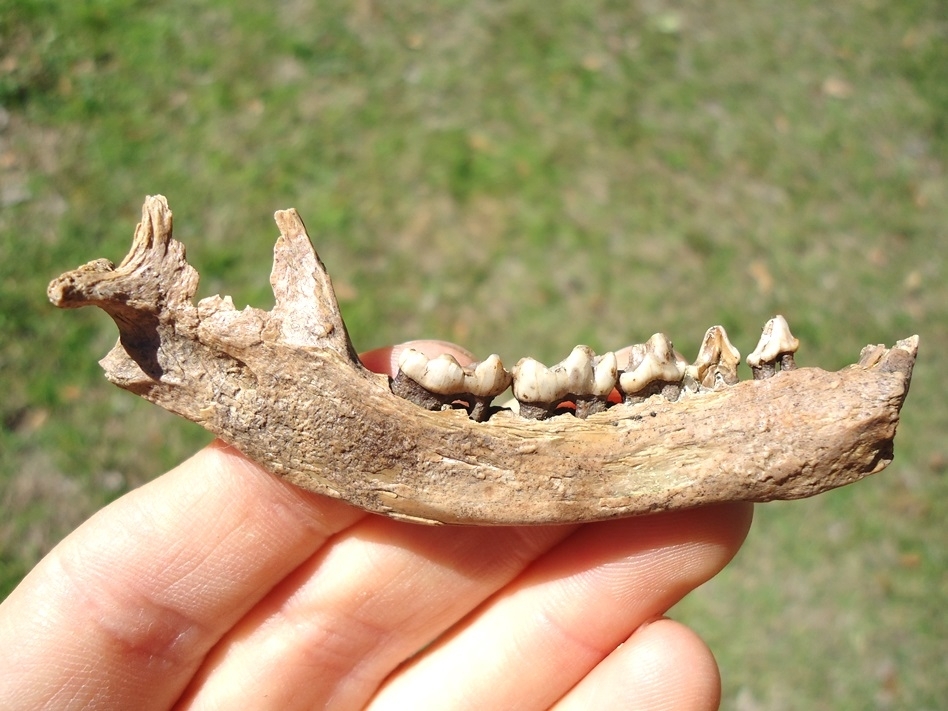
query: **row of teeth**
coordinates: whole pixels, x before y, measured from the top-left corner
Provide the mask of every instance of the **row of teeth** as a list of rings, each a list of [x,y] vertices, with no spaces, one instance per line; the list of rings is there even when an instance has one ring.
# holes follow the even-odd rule
[[[432,358],[414,349],[405,349],[399,359],[399,370],[391,385],[394,393],[430,410],[464,407],[476,421],[486,420],[492,413],[492,400],[511,387],[522,416],[534,419],[545,419],[572,405],[571,411],[580,418],[605,410],[617,398],[630,405],[658,394],[670,401],[678,400],[683,392],[696,393],[718,390],[737,383],[740,353],[730,342],[724,328],[719,325],[708,328],[694,363],[688,363],[665,334],[656,333],[646,343],[631,346],[627,364],[620,370],[614,351],[597,356],[589,346],[578,345],[561,363],[548,367],[532,358],[523,358],[508,372],[495,354],[483,361],[462,367],[452,355],[445,354]],[[772,377],[778,368],[791,371],[795,366],[793,356],[799,345],[782,315],[768,320],[756,349],[746,358],[755,380]]]

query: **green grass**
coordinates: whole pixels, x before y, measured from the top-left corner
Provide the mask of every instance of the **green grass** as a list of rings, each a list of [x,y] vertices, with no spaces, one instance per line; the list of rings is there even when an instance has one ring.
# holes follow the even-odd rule
[[[708,638],[723,667],[726,709],[938,708],[946,698],[948,519],[948,405],[944,399],[948,341],[948,16],[941,0],[836,3],[743,2],[664,4],[566,1],[549,7],[527,2],[280,3],[101,0],[0,0],[0,442],[0,594],[5,594],[49,547],[104,503],[168,468],[208,440],[202,431],[107,385],[95,362],[114,343],[115,329],[102,313],[55,311],[45,299],[49,279],[95,257],[123,258],[145,193],[167,194],[190,259],[204,277],[199,294],[231,293],[239,305],[271,306],[268,277],[275,208],[298,207],[341,293],[343,312],[359,350],[420,336],[457,340],[477,352],[558,361],[578,342],[611,350],[664,330],[692,357],[706,326],[721,322],[746,354],[767,317],[783,312],[803,342],[799,362],[834,369],[853,361],[863,345],[921,334],[921,356],[899,434],[896,464],[874,480],[809,501],[762,506],[747,545],[731,568],[672,611]]]

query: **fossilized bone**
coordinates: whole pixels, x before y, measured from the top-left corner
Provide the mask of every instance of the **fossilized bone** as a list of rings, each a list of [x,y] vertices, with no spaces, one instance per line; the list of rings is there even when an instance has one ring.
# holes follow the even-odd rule
[[[291,483],[396,518],[423,523],[524,524],[589,521],[737,500],[762,501],[807,497],[881,471],[892,460],[895,431],[917,353],[917,335],[892,346],[866,346],[856,364],[837,372],[795,367],[782,341],[785,322],[771,321],[750,361],[761,378],[736,383],[737,353],[716,326],[707,333],[696,363],[689,365],[667,343],[653,344],[652,354],[664,351],[666,363],[648,365],[663,387],[670,382],[665,366],[682,373],[669,398],[659,393],[585,413],[530,419],[488,405],[506,379],[499,361],[429,381],[447,392],[430,392],[407,359],[401,365],[417,378],[395,377],[418,397],[431,396],[431,411],[392,393],[393,379],[367,371],[360,363],[347,334],[329,278],[295,209],[275,213],[279,231],[271,280],[276,302],[270,313],[250,307],[237,311],[229,297],[214,296],[193,304],[199,274],[186,262],[184,246],[173,239],[171,213],[163,196],[147,197],[130,253],[118,267],[102,258],[54,279],[48,291],[51,302],[66,309],[93,304],[108,312],[119,328],[119,342],[101,362],[109,380],[201,425]],[[614,365],[594,356],[580,349],[573,361],[593,373],[576,394],[602,401],[603,378],[621,378]],[[449,409],[459,390],[476,396],[477,422],[464,409]],[[622,374],[634,373],[647,356],[633,356]]]

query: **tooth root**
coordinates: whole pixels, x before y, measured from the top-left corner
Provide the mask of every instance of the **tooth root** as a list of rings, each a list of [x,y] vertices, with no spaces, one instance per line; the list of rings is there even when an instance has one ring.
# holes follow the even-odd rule
[[[702,387],[710,389],[718,389],[738,382],[738,366],[740,362],[740,353],[731,343],[723,326],[718,325],[710,327],[705,335],[697,357],[693,365],[689,366],[689,372],[692,376]]]
[[[773,376],[776,372],[776,366],[778,361],[782,370],[792,370],[796,368],[794,354],[799,346],[799,340],[791,334],[787,320],[781,315],[777,315],[768,321],[764,326],[761,337],[755,349],[747,358],[747,363],[751,368],[755,380],[765,379]]]
[[[681,355],[675,351],[672,343],[665,334],[656,333],[644,344],[632,348],[627,369],[619,374],[619,389],[627,402],[637,402],[659,392],[668,400],[676,400],[680,394],[687,363]]]

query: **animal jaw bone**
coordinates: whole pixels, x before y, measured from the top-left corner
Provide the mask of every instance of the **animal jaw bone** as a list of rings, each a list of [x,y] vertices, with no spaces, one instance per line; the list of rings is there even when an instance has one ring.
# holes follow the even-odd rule
[[[816,368],[799,368],[768,379],[742,381],[723,390],[673,402],[660,398],[611,408],[583,419],[565,416],[537,422],[502,411],[485,422],[474,422],[462,413],[428,411],[392,394],[388,377],[370,373],[357,361],[328,278],[294,209],[275,213],[279,231],[271,279],[276,303],[269,313],[249,306],[238,312],[228,298],[211,297],[192,304],[199,275],[186,261],[183,246],[171,237],[171,214],[164,197],[147,198],[130,253],[117,268],[105,259],[91,262],[52,281],[48,293],[54,304],[67,308],[95,305],[110,313],[119,328],[119,342],[101,362],[109,380],[209,429],[289,482],[381,514],[422,523],[527,524],[588,521],[737,500],[751,501],[802,498],[857,480],[884,468],[892,459],[892,443],[917,352],[918,338],[913,336],[891,347],[867,346],[858,363],[833,374]]]

